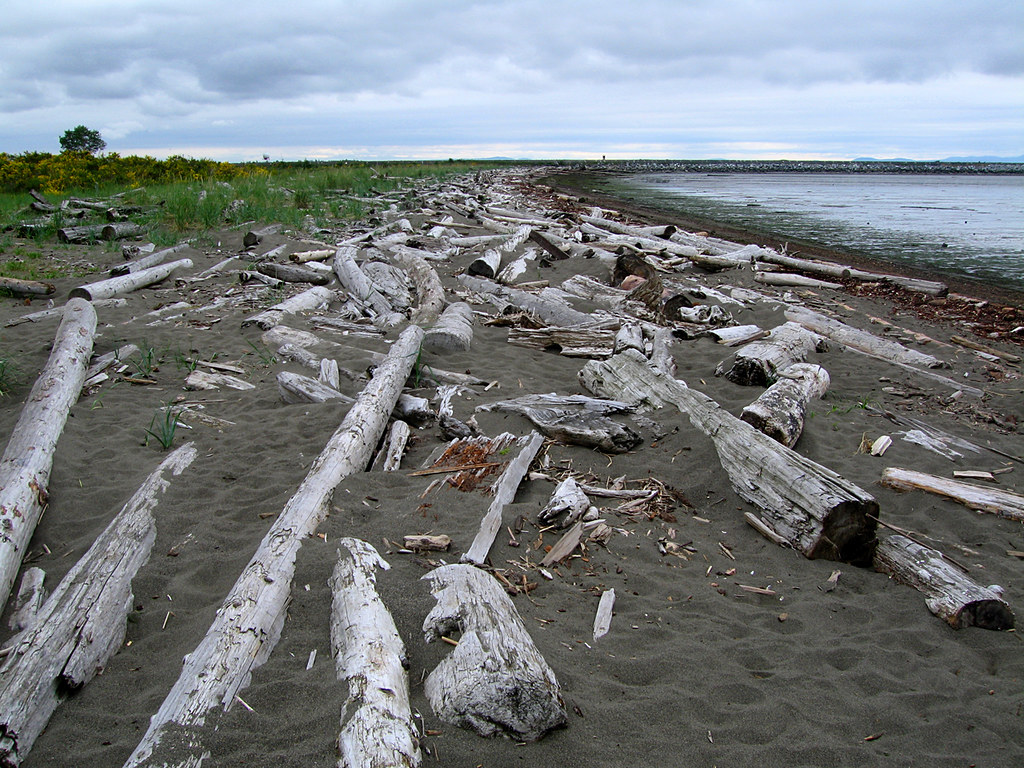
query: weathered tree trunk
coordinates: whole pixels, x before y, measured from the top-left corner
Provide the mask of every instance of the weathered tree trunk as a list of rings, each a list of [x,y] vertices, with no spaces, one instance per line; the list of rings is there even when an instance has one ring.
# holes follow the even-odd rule
[[[820,337],[793,322],[788,322],[773,329],[766,338],[746,344],[734,354],[730,367],[726,368],[727,360],[723,360],[716,369],[716,375],[723,375],[735,384],[769,386],[778,378],[779,373],[795,363],[804,362],[812,352],[822,350],[824,346]]]
[[[793,447],[802,433],[808,401],[821,397],[828,389],[831,380],[828,373],[822,366],[798,362],[779,373],[777,381],[750,404],[744,407],[740,418],[773,439],[788,447]]]
[[[423,342],[424,350],[440,353],[452,351],[469,351],[473,335],[473,313],[471,308],[466,302],[456,302],[449,305],[442,313],[433,327],[426,331]]]
[[[109,241],[134,237],[141,234],[145,231],[143,227],[137,223],[124,221],[126,222],[109,223],[103,226],[101,233],[101,239]]]
[[[111,277],[120,276],[139,271],[161,264],[166,258],[189,248],[191,244],[188,242],[183,242],[169,248],[160,250],[141,258],[113,268],[110,272]]]
[[[50,295],[54,293],[56,289],[52,283],[30,280],[25,280],[7,277],[0,277],[0,293],[5,293],[17,297],[38,297]]]
[[[19,632],[28,628],[34,623],[45,600],[47,595],[44,584],[45,578],[45,573],[41,568],[31,567],[22,571],[22,577],[9,622],[10,629]]]
[[[502,253],[496,249],[487,249],[480,257],[476,259],[468,266],[467,271],[468,274],[488,279],[494,279],[500,270]]]
[[[898,581],[914,587],[924,594],[928,609],[956,629],[973,626],[994,630],[1008,630],[1014,627],[1015,620],[1012,611],[1002,597],[1002,589],[994,586],[984,587],[978,584],[947,562],[939,551],[922,546],[902,535],[893,535],[880,543],[876,550],[874,562],[876,570],[888,574]]]
[[[340,248],[336,251],[333,263],[333,268],[343,288],[359,302],[369,308],[374,316],[387,317],[393,313],[393,308],[388,298],[381,294],[373,283],[359,267],[355,260],[357,249],[350,246]]]
[[[329,305],[335,298],[335,291],[322,286],[315,286],[259,313],[243,319],[242,326],[255,325],[264,330],[268,330],[284,320],[285,316],[314,310]]]
[[[158,265],[132,273],[77,287],[71,290],[69,294],[69,298],[80,298],[92,301],[109,298],[136,290],[162,281],[179,269],[190,269],[193,265],[192,260],[188,258]]]
[[[761,509],[773,529],[806,557],[832,559],[859,564],[870,564],[875,544],[874,529],[879,504],[867,492],[828,469],[781,445],[725,411],[710,398],[654,370],[643,357],[630,349],[606,361],[590,361],[580,372],[581,382],[592,392],[655,408],[668,404],[674,405],[687,414],[692,424],[711,437],[734,490],[745,500]]]
[[[280,264],[273,262],[262,262],[257,267],[257,271],[262,274],[285,282],[300,283],[307,283],[320,286],[329,284],[331,279],[328,275],[308,268],[293,264]]]
[[[347,555],[341,552],[330,582],[334,597],[331,618],[331,641],[338,679],[348,685],[348,696],[341,713],[341,729],[338,741],[341,768],[413,768],[420,764],[420,752],[410,704],[405,648],[392,617],[376,591],[375,568],[387,570],[391,567],[370,544],[354,538],[343,538],[339,543],[348,551]]]
[[[972,509],[994,514],[1013,520],[1024,521],[1024,495],[1003,489],[981,487],[916,471],[892,467],[885,469],[881,480],[882,485],[898,490],[924,490],[954,500]]]
[[[319,403],[337,400],[344,402],[354,402],[351,398],[332,387],[314,378],[288,371],[282,371],[277,374],[278,388],[282,401],[288,404],[305,403]]]
[[[280,230],[281,224],[272,224],[257,230],[248,230],[243,237],[243,245],[247,248],[253,247],[260,244],[265,237],[276,233]]]
[[[411,433],[408,423],[402,420],[395,420],[392,424],[387,442],[382,448],[374,464],[373,469],[378,469],[385,472],[397,471],[400,467],[402,458]]]
[[[300,264],[315,261],[326,261],[334,255],[336,249],[328,249],[324,248],[293,253],[288,256],[290,261]]]
[[[933,356],[907,348],[900,344],[871,334],[802,307],[788,307],[785,312],[787,320],[797,323],[809,330],[849,347],[881,359],[927,368],[946,367],[945,363]]]
[[[753,341],[767,337],[771,332],[762,329],[756,325],[743,325],[741,326],[731,326],[709,330],[707,333],[716,339],[717,342],[726,346],[738,346]]]
[[[436,271],[423,257],[418,255],[410,249],[397,248],[392,251],[392,258],[398,267],[407,271],[416,286],[417,298],[417,307],[411,317],[412,322],[421,325],[430,325],[436,321],[445,304],[444,295],[444,288]]]
[[[485,561],[491,546],[501,525],[503,508],[513,501],[519,485],[528,472],[529,466],[539,451],[543,443],[543,436],[534,432],[528,442],[521,448],[519,453],[508,465],[493,487],[494,497],[482,522],[480,528],[469,549],[461,556],[461,562],[482,565]]]
[[[754,281],[765,285],[789,287],[796,287],[838,290],[842,288],[841,284],[831,282],[792,273],[758,272],[754,275]]]
[[[565,528],[581,519],[591,506],[590,500],[576,481],[572,477],[568,477],[559,483],[545,507],[538,514],[538,521],[544,525],[555,525],[561,528]]]
[[[878,281],[889,282],[909,290],[920,292],[933,296],[944,296],[948,294],[948,288],[944,283],[869,272],[833,263],[800,259],[778,253],[764,248],[758,259],[814,274],[822,274],[837,278],[851,278],[864,281]]]
[[[101,224],[96,225],[74,226],[63,227],[57,230],[57,237],[60,242],[77,244],[86,243],[100,239],[102,235],[105,225]]]
[[[609,357],[614,351],[616,332],[611,330],[573,327],[549,327],[537,329],[513,327],[509,329],[508,343],[522,347],[542,350],[555,349],[561,354],[568,357],[579,357],[603,359]]]
[[[157,531],[152,511],[169,482],[163,477],[167,471],[177,476],[192,463],[198,453],[193,443],[187,443],[169,455],[141,486],[44,603],[31,627],[14,638],[0,671],[0,765],[17,766],[26,757],[56,708],[69,693],[89,682],[118,650],[125,636],[127,615],[133,604],[131,580],[148,559]]]
[[[422,336],[422,329],[411,325],[395,341],[386,360],[378,369],[314,463],[302,484],[285,506],[221,606],[208,633],[193,652],[187,656],[182,673],[151,722],[149,728],[125,766],[168,764],[154,753],[167,730],[177,725],[189,733],[199,750],[196,728],[202,725],[206,712],[217,705],[230,710],[238,692],[248,685],[252,670],[260,666],[269,656],[281,633],[298,549],[324,519],[332,491],[343,478],[366,468],[413,364]],[[196,755],[174,758],[174,765],[196,765]]]
[[[516,289],[503,286],[488,280],[460,274],[459,282],[471,290],[495,297],[505,306],[512,305],[536,315],[545,323],[553,326],[566,327],[589,325],[595,320],[591,315],[575,310],[562,300],[554,298],[542,291],[539,295]]]
[[[466,565],[447,565],[434,570],[422,578],[430,580],[437,604],[426,617],[423,627],[427,643],[461,630],[458,646],[427,676],[424,689],[435,715],[446,722],[472,729],[482,736],[504,733],[518,740],[537,740],[551,730],[566,724],[567,720],[556,677],[527,632],[512,602],[493,577],[474,567]]]
[[[97,320],[94,308],[82,299],[70,299],[66,305],[48,362],[34,384],[0,461],[0,593],[0,611],[6,603],[26,550],[47,500],[47,490],[56,444],[63,430],[71,407],[78,399],[92,350]]]

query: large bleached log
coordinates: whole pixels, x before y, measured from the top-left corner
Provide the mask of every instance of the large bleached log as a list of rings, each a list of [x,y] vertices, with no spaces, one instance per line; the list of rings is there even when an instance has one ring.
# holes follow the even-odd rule
[[[477,406],[477,411],[499,411],[517,413],[530,420],[543,435],[561,442],[582,445],[610,453],[622,453],[636,448],[642,441],[640,435],[628,427],[607,417],[607,414],[632,412],[635,408],[629,403],[612,400],[595,399],[579,395],[569,396],[559,396],[553,394],[535,395]]]
[[[1024,521],[1024,495],[1003,489],[983,487],[911,470],[891,467],[884,470],[881,480],[882,485],[898,490],[923,490],[954,500],[972,509],[1019,521]]]
[[[375,569],[389,570],[390,566],[369,543],[353,538],[343,538],[339,543],[348,553],[339,552],[339,558],[330,581],[333,597],[330,634],[338,679],[348,685],[348,697],[341,713],[341,728],[338,743],[341,760],[338,764],[346,768],[413,768],[420,764],[420,752],[410,705],[405,648],[392,617],[377,592]]]
[[[383,261],[371,260],[363,263],[359,269],[370,279],[374,286],[389,302],[393,310],[401,314],[408,314],[413,304],[413,298],[411,288],[412,284],[405,272],[392,264]]]
[[[561,354],[568,357],[607,358],[613,353],[616,339],[616,332],[612,330],[568,327],[549,327],[537,329],[514,327],[509,329],[508,342],[515,346],[542,350],[555,349]]]
[[[440,353],[454,351],[469,351],[473,335],[473,313],[471,308],[466,302],[456,302],[451,304],[442,312],[434,326],[426,331],[423,342],[423,350]]]
[[[806,363],[796,363],[779,373],[777,381],[757,398],[754,402],[744,407],[740,418],[787,447],[793,447],[802,433],[809,400],[822,397],[830,385],[829,373],[822,366]]]
[[[839,560],[859,564],[870,564],[875,544],[874,535],[878,504],[868,493],[831,470],[808,459],[775,441],[729,413],[707,396],[654,370],[643,356],[632,350],[627,350],[606,361],[589,361],[580,372],[581,384],[596,394],[641,404],[648,410],[672,404],[688,415],[692,424],[712,438],[720,460],[737,494],[761,510],[771,528],[807,557]]]
[[[505,734],[519,740],[538,740],[550,730],[566,725],[567,719],[555,674],[535,646],[511,600],[493,577],[474,567],[466,565],[446,565],[426,574],[437,602],[422,626],[428,643],[461,631],[457,646],[426,678],[424,689],[435,715],[446,722],[472,729],[482,736]]]
[[[193,443],[187,443],[170,454],[152,473],[50,595],[28,629],[15,637],[0,669],[0,765],[17,766],[26,757],[55,709],[70,693],[92,680],[119,649],[125,636],[127,616],[133,602],[131,580],[148,558],[157,533],[153,512],[160,494],[170,485],[164,474],[178,475],[192,463],[198,453]]]
[[[429,325],[435,322],[445,305],[444,288],[436,271],[429,262],[410,248],[398,247],[391,250],[393,262],[410,275],[416,288],[417,298],[417,306],[411,317],[412,322],[421,325]]]
[[[498,249],[487,249],[483,254],[472,262],[467,269],[468,274],[481,277],[488,279],[493,279],[498,275],[501,266],[502,254]]]
[[[910,349],[896,342],[879,337],[802,307],[790,307],[785,310],[787,320],[798,323],[808,330],[851,348],[881,359],[927,368],[946,367],[945,363],[933,356]]]
[[[369,308],[374,316],[387,317],[393,313],[393,308],[388,298],[381,293],[356,263],[355,257],[358,252],[356,248],[349,246],[339,248],[336,252],[333,263],[333,268],[343,288],[360,303]]]
[[[397,471],[400,467],[402,458],[411,433],[408,423],[402,420],[396,420],[392,424],[386,444],[382,448],[374,462],[373,469],[386,472]]]
[[[875,569],[917,589],[925,595],[927,607],[931,612],[957,629],[973,626],[994,630],[1008,630],[1014,627],[1015,620],[1012,611],[1002,597],[1002,589],[993,585],[988,587],[981,586],[945,560],[939,551],[925,547],[902,535],[892,535],[878,545],[875,555]]]
[[[238,693],[248,685],[253,670],[263,664],[279,639],[299,547],[325,518],[331,493],[342,479],[366,468],[412,367],[423,333],[417,325],[405,329],[313,464],[296,493],[289,500],[223,602],[209,630],[196,649],[186,657],[181,675],[152,719],[149,728],[125,765],[196,765],[202,750],[198,731],[208,711],[217,705],[230,710]],[[164,735],[170,730],[184,731],[196,754],[161,758],[159,748]]]
[[[606,219],[584,215],[580,218],[587,223],[605,230],[619,234],[619,237],[606,238],[608,242],[617,243],[623,242],[622,237],[628,243],[635,243],[639,247],[656,252],[665,252],[675,255],[689,258],[697,255],[697,251],[694,247],[677,243],[673,241],[649,236],[640,229]]]
[[[948,295],[948,287],[940,282],[869,272],[833,263],[800,259],[778,253],[769,249],[762,249],[762,253],[757,257],[761,260],[805,272],[815,274],[822,274],[836,278],[851,278],[863,281],[875,281],[888,282],[909,290],[939,297]]]
[[[259,273],[281,281],[293,283],[306,283],[323,286],[330,283],[330,276],[312,269],[293,264],[281,264],[269,261],[258,264],[256,268]]]
[[[307,403],[319,403],[337,400],[344,402],[354,402],[351,398],[325,383],[311,377],[289,371],[282,371],[277,374],[277,384],[282,401],[288,404]]]
[[[582,326],[593,324],[594,318],[590,315],[573,309],[564,300],[554,297],[550,291],[533,294],[522,290],[506,287],[492,281],[461,274],[458,279],[460,283],[469,289],[492,298],[501,307],[510,305],[534,314],[543,322],[549,325],[563,327]]]
[[[759,272],[754,275],[755,282],[773,286],[798,287],[824,289],[842,289],[842,284],[826,281],[797,274],[785,273]]]
[[[60,228],[57,232],[57,237],[60,242],[77,244],[93,242],[101,238],[105,225],[101,224],[96,225],[70,226]]]
[[[259,313],[243,319],[242,326],[254,325],[266,331],[281,322],[289,315],[315,310],[328,305],[335,297],[335,291],[322,286],[315,286]]]
[[[38,322],[64,316],[65,306],[58,306],[26,314],[5,322],[3,327],[12,327],[25,323]],[[117,307],[126,305],[126,299],[122,298],[114,298],[110,299],[100,300],[92,302],[94,309],[105,307]]]
[[[53,349],[46,365],[34,384],[0,461],[0,593],[0,611],[6,603],[27,547],[47,501],[47,490],[56,444],[64,428],[71,407],[78,399],[92,351],[97,319],[92,305],[81,299],[70,299],[65,307],[63,319],[56,333]]]
[[[163,281],[177,270],[191,268],[194,263],[188,258],[161,264],[124,275],[77,287],[70,291],[69,297],[86,299],[91,301],[106,299]]]
[[[56,289],[52,283],[30,280],[25,280],[8,277],[0,277],[0,293],[17,297],[39,297],[54,294]]]
[[[503,508],[513,501],[520,483],[526,475],[530,465],[543,444],[543,436],[534,432],[527,443],[522,447],[517,455],[507,466],[493,487],[493,499],[477,533],[469,549],[461,556],[461,562],[480,565],[484,563],[496,535],[501,526]]]
[[[31,567],[23,570],[18,593],[13,604],[9,625],[11,629],[17,632],[27,629],[34,623],[41,607],[45,601],[47,594],[44,584],[45,578],[45,573],[41,568]]]
[[[824,345],[820,337],[793,322],[787,322],[773,329],[766,338],[754,341],[739,349],[731,359],[723,360],[716,369],[716,375],[723,375],[732,382],[743,385],[770,386],[778,377],[779,373],[793,364],[805,361],[812,352],[824,350]]]
[[[169,257],[187,249],[192,245],[188,242],[183,242],[169,248],[163,249],[138,259],[113,268],[110,272],[111,276],[120,276],[139,271],[161,264]]]

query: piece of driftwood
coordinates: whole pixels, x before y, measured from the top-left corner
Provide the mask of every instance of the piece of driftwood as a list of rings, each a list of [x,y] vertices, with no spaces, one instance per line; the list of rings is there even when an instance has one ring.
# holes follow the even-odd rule
[[[432,571],[422,578],[429,580],[437,603],[424,620],[423,629],[427,643],[461,632],[457,645],[426,678],[424,691],[436,716],[446,722],[471,729],[483,736],[505,734],[517,740],[531,741],[539,739],[552,729],[566,725],[567,718],[555,674],[535,646],[511,600],[494,578],[481,570],[469,565],[446,565]]]
[[[406,316],[413,305],[413,297],[411,289],[411,282],[405,272],[394,265],[383,261],[375,260],[364,261],[360,268],[363,273],[368,277],[379,292],[387,298],[393,310]],[[381,257],[386,256],[381,252]]]
[[[1021,361],[1021,356],[1012,353],[1003,351],[977,341],[958,335],[952,335],[950,341],[961,346],[999,358],[1018,365]]]
[[[4,293],[16,297],[24,297],[28,298],[46,296],[55,293],[56,289],[52,283],[32,280],[25,280],[8,277],[0,277],[0,293]]]
[[[461,562],[481,565],[485,562],[494,539],[501,526],[503,509],[514,500],[518,487],[528,472],[529,466],[539,451],[543,443],[543,436],[534,432],[514,459],[510,461],[493,487],[493,498],[470,547],[461,557]]]
[[[467,267],[467,273],[471,275],[482,277],[488,279],[494,279],[498,275],[501,266],[502,254],[498,249],[487,249],[487,250]]]
[[[192,463],[198,453],[193,443],[187,443],[170,454],[150,475],[43,604],[31,625],[8,644],[8,652],[0,669],[0,765],[17,766],[26,757],[55,709],[68,695],[102,672],[108,660],[118,651],[125,636],[127,615],[133,604],[131,580],[148,558],[157,534],[153,511],[161,494],[169,485],[166,474],[178,475]]]
[[[569,327],[591,325],[594,321],[592,315],[575,310],[562,299],[554,297],[553,293],[545,290],[537,294],[501,285],[492,281],[467,275],[460,275],[458,279],[460,283],[471,290],[486,296],[502,309],[510,305],[535,315],[543,322],[549,325],[559,327]]]
[[[412,249],[404,247],[396,247],[391,250],[391,259],[399,268],[404,270],[412,279],[416,289],[417,305],[411,316],[412,322],[422,325],[429,325],[435,322],[445,306],[444,288],[436,271],[423,256]]]
[[[128,221],[122,221],[109,223],[103,226],[100,233],[100,238],[107,241],[139,237],[145,230],[143,226],[137,223]]]
[[[436,551],[446,551],[450,548],[451,540],[449,536],[442,534],[435,535],[419,534],[407,535],[403,537],[403,548],[417,552]]]
[[[323,286],[330,283],[331,278],[327,275],[309,268],[294,264],[282,264],[274,262],[262,262],[255,267],[259,273],[281,281],[292,283],[308,283],[314,285]]]
[[[804,362],[811,353],[825,350],[825,345],[820,336],[805,329],[796,322],[787,322],[773,329],[767,337],[749,343],[739,349],[732,357],[722,361],[716,369],[716,375],[720,375],[737,384],[746,385],[768,386],[778,378],[780,372],[797,362]]]
[[[308,403],[320,403],[338,400],[345,402],[353,402],[353,399],[345,395],[329,385],[311,377],[289,371],[282,371],[277,374],[278,391],[282,400],[285,404]]]
[[[771,528],[807,557],[839,560],[856,564],[870,564],[875,544],[874,535],[878,504],[870,494],[831,470],[808,459],[780,444],[724,410],[709,397],[654,370],[645,358],[634,351],[628,350],[606,361],[589,361],[580,372],[581,383],[593,393],[640,404],[648,410],[672,404],[688,415],[692,424],[710,437],[737,494],[760,509]]]
[[[17,632],[27,629],[34,623],[41,607],[46,599],[47,593],[44,585],[45,579],[45,573],[42,569],[34,567],[24,569],[18,592],[14,602],[8,627]]]
[[[335,254],[335,249],[328,248],[316,249],[293,253],[288,256],[290,261],[300,264],[315,261],[325,261],[331,258]]]
[[[148,765],[198,765],[202,749],[199,731],[209,710],[217,705],[230,710],[239,692],[248,685],[253,670],[267,660],[281,633],[298,549],[326,517],[330,495],[341,480],[351,474],[365,470],[412,367],[423,333],[418,326],[409,326],[393,344],[385,362],[381,364],[310,469],[305,479],[272,525],[254,555],[223,602],[209,630],[194,651],[187,656],[180,676],[152,719],[148,729],[125,765],[129,767]],[[169,729],[187,734],[194,753],[162,757],[158,748]]]
[[[593,631],[593,638],[595,641],[607,634],[610,629],[616,595],[614,588],[603,591],[600,599],[594,622]]]
[[[272,224],[256,230],[250,230],[245,233],[243,237],[243,243],[244,247],[249,248],[254,247],[262,242],[265,237],[276,233],[281,229],[281,224]]]
[[[525,348],[544,350],[556,350],[562,355],[568,357],[578,357],[604,359],[610,356],[615,349],[616,332],[611,330],[567,327],[548,327],[536,329],[517,327],[511,327],[508,334],[508,343]]]
[[[917,471],[893,467],[884,469],[881,481],[882,485],[898,490],[922,490],[954,500],[971,509],[993,514],[1013,520],[1024,521],[1024,494],[1002,489],[978,486]]]
[[[789,287],[796,287],[837,290],[843,288],[841,284],[822,280],[797,274],[768,272],[757,272],[754,276],[754,281],[765,285]]]
[[[743,408],[740,418],[787,447],[795,445],[803,430],[807,406],[810,400],[823,396],[830,384],[829,374],[822,366],[805,363],[796,363],[780,372],[776,381],[752,403]]]
[[[114,277],[128,274],[133,272],[137,272],[162,263],[169,257],[187,249],[192,245],[188,242],[183,242],[169,248],[159,250],[130,262],[115,267],[110,271],[110,275]]]
[[[314,286],[271,307],[259,313],[243,319],[242,327],[255,325],[263,330],[267,330],[281,322],[289,315],[311,311],[327,306],[334,300],[336,295],[334,291],[324,286]]]
[[[876,336],[803,307],[790,307],[785,310],[787,320],[798,323],[808,330],[851,348],[881,359],[927,368],[946,367],[945,363],[931,355],[910,349],[896,342]]]
[[[726,346],[737,346],[766,337],[771,333],[755,325],[740,325],[711,329],[707,331],[708,335],[712,336],[717,342]]]
[[[186,258],[158,265],[120,276],[77,287],[71,290],[69,294],[69,298],[80,298],[92,301],[109,298],[161,282],[175,272],[182,269],[190,269],[193,265],[192,260]]]
[[[393,619],[376,590],[376,569],[388,570],[390,566],[369,543],[347,537],[340,540],[339,557],[330,581],[333,594],[330,634],[337,676],[348,687],[348,697],[342,709],[338,744],[341,757],[339,764],[345,768],[415,768],[421,761],[416,727],[410,706],[405,647]]]
[[[642,353],[646,351],[642,328],[639,323],[633,322],[624,322],[616,333],[614,343],[613,353],[619,352],[625,349],[634,349]]]
[[[556,525],[562,529],[580,520],[592,505],[586,494],[575,480],[570,476],[559,483],[545,507],[538,514],[538,521],[544,525]]]
[[[258,282],[275,289],[285,288],[286,282],[277,278],[254,271],[244,270],[237,272],[239,281],[244,284],[251,282]]]
[[[11,327],[30,322],[38,322],[63,317],[65,306],[62,305],[26,314],[5,322],[3,327]],[[111,307],[123,306],[127,303],[125,298],[114,298],[91,302],[94,308]]]
[[[101,239],[105,224],[94,224],[96,225],[72,226],[66,226],[57,230],[57,237],[60,242],[65,243],[80,244],[92,242]]]
[[[910,290],[938,297],[947,296],[949,287],[940,282],[869,272],[837,264],[813,260],[805,260],[782,254],[770,249],[762,249],[758,256],[759,260],[776,264],[811,274],[822,274],[836,278],[843,278],[874,282],[888,282]]]
[[[408,423],[402,420],[395,420],[390,428],[388,438],[374,463],[373,469],[379,469],[386,472],[397,471],[400,467],[402,458],[411,433]]]
[[[68,301],[48,360],[32,388],[0,460],[0,611],[6,603],[27,548],[47,501],[47,490],[56,444],[64,428],[71,407],[79,397],[92,351],[97,321],[95,310],[89,302],[76,298]]]
[[[892,535],[880,543],[876,550],[874,562],[875,569],[917,589],[924,594],[928,609],[956,629],[974,626],[985,629],[998,630],[1013,629],[1015,622],[1013,612],[1002,597],[1003,589],[994,585],[986,587],[980,585],[945,560],[941,552],[921,545],[902,535]]]
[[[342,286],[357,302],[368,308],[371,316],[389,318],[394,312],[390,300],[380,292],[370,279],[359,267],[355,259],[358,252],[356,248],[351,246],[343,246],[336,251],[333,263],[334,272]]]
[[[423,350],[436,353],[469,351],[473,335],[473,313],[471,307],[466,302],[455,302],[446,307],[433,326],[425,332],[423,343]]]
[[[560,396],[552,394],[535,395],[481,405],[475,410],[512,412],[524,416],[545,436],[566,443],[582,445],[610,453],[622,453],[635,449],[642,441],[640,435],[628,427],[607,417],[608,414],[627,413],[636,409],[629,403],[620,401],[590,398],[582,395]]]
[[[225,387],[241,391],[255,390],[255,385],[238,377],[221,373],[193,370],[187,376],[185,382],[185,388],[189,390],[213,390]]]
[[[570,555],[580,545],[583,529],[583,525],[582,521],[576,521],[569,529],[550,549],[541,561],[541,566],[546,567],[559,563]]]

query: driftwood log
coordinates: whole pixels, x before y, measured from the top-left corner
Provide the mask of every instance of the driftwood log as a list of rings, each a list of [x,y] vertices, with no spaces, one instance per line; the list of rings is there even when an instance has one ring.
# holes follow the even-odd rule
[[[1024,521],[1024,495],[1003,489],[983,487],[911,470],[892,467],[885,469],[881,480],[882,485],[898,490],[924,490],[954,500],[972,509],[998,515],[1013,520]]]
[[[0,765],[17,766],[24,759],[61,701],[102,672],[108,660],[118,651],[125,637],[127,616],[133,605],[131,580],[147,560],[156,537],[156,526],[153,511],[160,495],[169,484],[165,473],[178,475],[192,463],[198,453],[193,443],[187,443],[170,454],[140,487],[44,603],[28,629],[15,637],[0,669]]]
[[[512,306],[535,315],[543,322],[551,326],[566,327],[591,325],[594,321],[593,316],[576,310],[561,298],[556,298],[551,292],[545,291],[535,294],[523,290],[506,287],[492,281],[461,274],[458,279],[463,286],[486,296],[501,309]]]
[[[711,437],[736,494],[760,509],[767,518],[766,524],[807,557],[839,560],[859,565],[871,563],[875,542],[874,535],[878,504],[867,492],[828,469],[783,446],[727,412],[710,398],[654,370],[645,358],[631,349],[605,361],[589,361],[580,372],[581,384],[594,393],[644,405],[647,410],[672,404],[687,414],[692,424]]]
[[[533,642],[511,600],[492,576],[470,565],[445,565],[425,575],[438,602],[425,619],[423,630],[428,643],[461,631],[457,646],[426,678],[424,689],[435,715],[446,722],[472,729],[482,736],[504,734],[519,740],[537,740],[551,730],[566,724],[567,718],[555,675]]]
[[[338,679],[348,685],[348,697],[342,709],[339,740],[340,765],[349,768],[413,768],[420,763],[420,751],[410,704],[405,647],[392,618],[377,592],[375,569],[389,570],[390,566],[369,543],[353,538],[344,538],[339,542],[345,551],[339,550],[339,557],[330,582],[333,593],[330,634]]]
[[[543,350],[555,350],[567,357],[580,357],[602,359],[611,356],[615,346],[616,332],[608,329],[599,329],[564,327],[548,327],[536,329],[514,327],[509,329],[508,342],[515,346]]]
[[[423,350],[439,353],[457,351],[469,351],[473,335],[473,315],[471,307],[466,302],[456,302],[451,304],[442,312],[434,326],[426,331],[423,342]]]
[[[947,296],[949,287],[940,282],[869,272],[833,263],[813,260],[806,260],[784,255],[770,249],[763,249],[757,257],[761,260],[812,274],[821,274],[836,278],[850,278],[863,281],[876,282],[888,282],[909,290],[919,292],[938,297]]]
[[[71,407],[78,399],[92,351],[97,319],[92,305],[81,299],[70,299],[66,305],[48,362],[34,384],[0,461],[0,593],[0,609],[6,604],[25,553],[47,500],[47,490],[56,444],[64,428]]]
[[[788,447],[793,447],[801,435],[805,421],[807,405],[811,400],[823,396],[830,385],[829,373],[822,366],[806,363],[797,363],[778,373],[778,379],[753,402],[743,408],[740,418],[765,434]]]
[[[116,277],[139,271],[161,264],[169,257],[189,248],[191,244],[188,242],[183,242],[169,248],[166,248],[122,265],[117,266],[110,271],[111,276]]]
[[[591,506],[590,499],[573,477],[568,477],[559,483],[545,507],[538,514],[538,521],[544,525],[556,525],[560,528],[565,528],[581,519]]]
[[[1002,598],[1002,588],[994,585],[987,587],[981,586],[945,560],[939,551],[923,546],[902,535],[892,535],[880,543],[875,554],[875,569],[917,589],[925,595],[927,607],[931,612],[957,629],[973,626],[995,630],[1008,630],[1014,627],[1014,616],[1008,605]]]
[[[255,325],[264,330],[268,330],[284,320],[287,316],[302,312],[306,312],[321,308],[331,303],[335,298],[335,292],[323,286],[316,286],[283,301],[257,314],[243,319],[242,326]]]
[[[787,322],[773,329],[768,336],[741,347],[732,357],[722,361],[716,369],[716,375],[724,375],[728,380],[741,385],[769,386],[777,379],[780,372],[795,363],[804,362],[811,353],[824,350],[824,344],[820,336],[805,329],[795,322]]]
[[[427,260],[413,250],[405,247],[392,248],[392,259],[399,268],[405,270],[412,279],[416,289],[417,305],[411,317],[412,322],[422,325],[430,325],[436,321],[445,305],[444,288],[436,271]]]
[[[418,326],[409,326],[393,344],[385,362],[381,364],[310,469],[305,479],[272,525],[254,555],[220,607],[208,633],[193,652],[187,656],[180,677],[152,719],[149,728],[125,765],[198,765],[199,754],[175,755],[173,764],[155,753],[168,730],[187,731],[197,753],[202,752],[197,728],[203,724],[206,713],[216,705],[230,710],[238,693],[248,685],[253,670],[268,658],[280,635],[299,547],[324,519],[332,491],[343,478],[366,468],[413,364],[423,333]]]
[[[56,288],[52,283],[30,280],[25,280],[8,277],[0,277],[0,294],[5,293],[12,296],[28,298],[46,296],[55,293]]]
[[[316,270],[294,264],[281,264],[273,262],[262,262],[255,267],[259,273],[281,281],[295,283],[307,283],[320,286],[329,284],[331,280],[330,276]]]
[[[91,301],[106,299],[163,281],[179,269],[190,269],[193,265],[192,260],[186,258],[136,271],[122,276],[109,278],[105,280],[77,287],[70,291],[69,297],[86,299]]]
[[[837,290],[843,288],[841,284],[822,280],[797,274],[769,272],[757,272],[754,276],[755,282],[773,286],[795,287]]]

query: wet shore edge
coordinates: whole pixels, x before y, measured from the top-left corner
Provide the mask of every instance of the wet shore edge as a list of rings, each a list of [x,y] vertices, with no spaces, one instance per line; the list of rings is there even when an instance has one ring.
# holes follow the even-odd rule
[[[687,232],[705,232],[712,236],[742,244],[754,244],[786,252],[795,257],[819,259],[871,271],[944,282],[952,292],[977,299],[1024,308],[1024,291],[979,280],[975,280],[953,273],[916,268],[895,262],[877,259],[857,252],[744,227],[707,218],[690,215],[685,212],[637,202],[628,198],[594,190],[592,180],[608,174],[596,172],[564,171],[548,175],[539,180],[560,193],[577,197],[581,202],[615,210],[651,224],[671,224]]]

